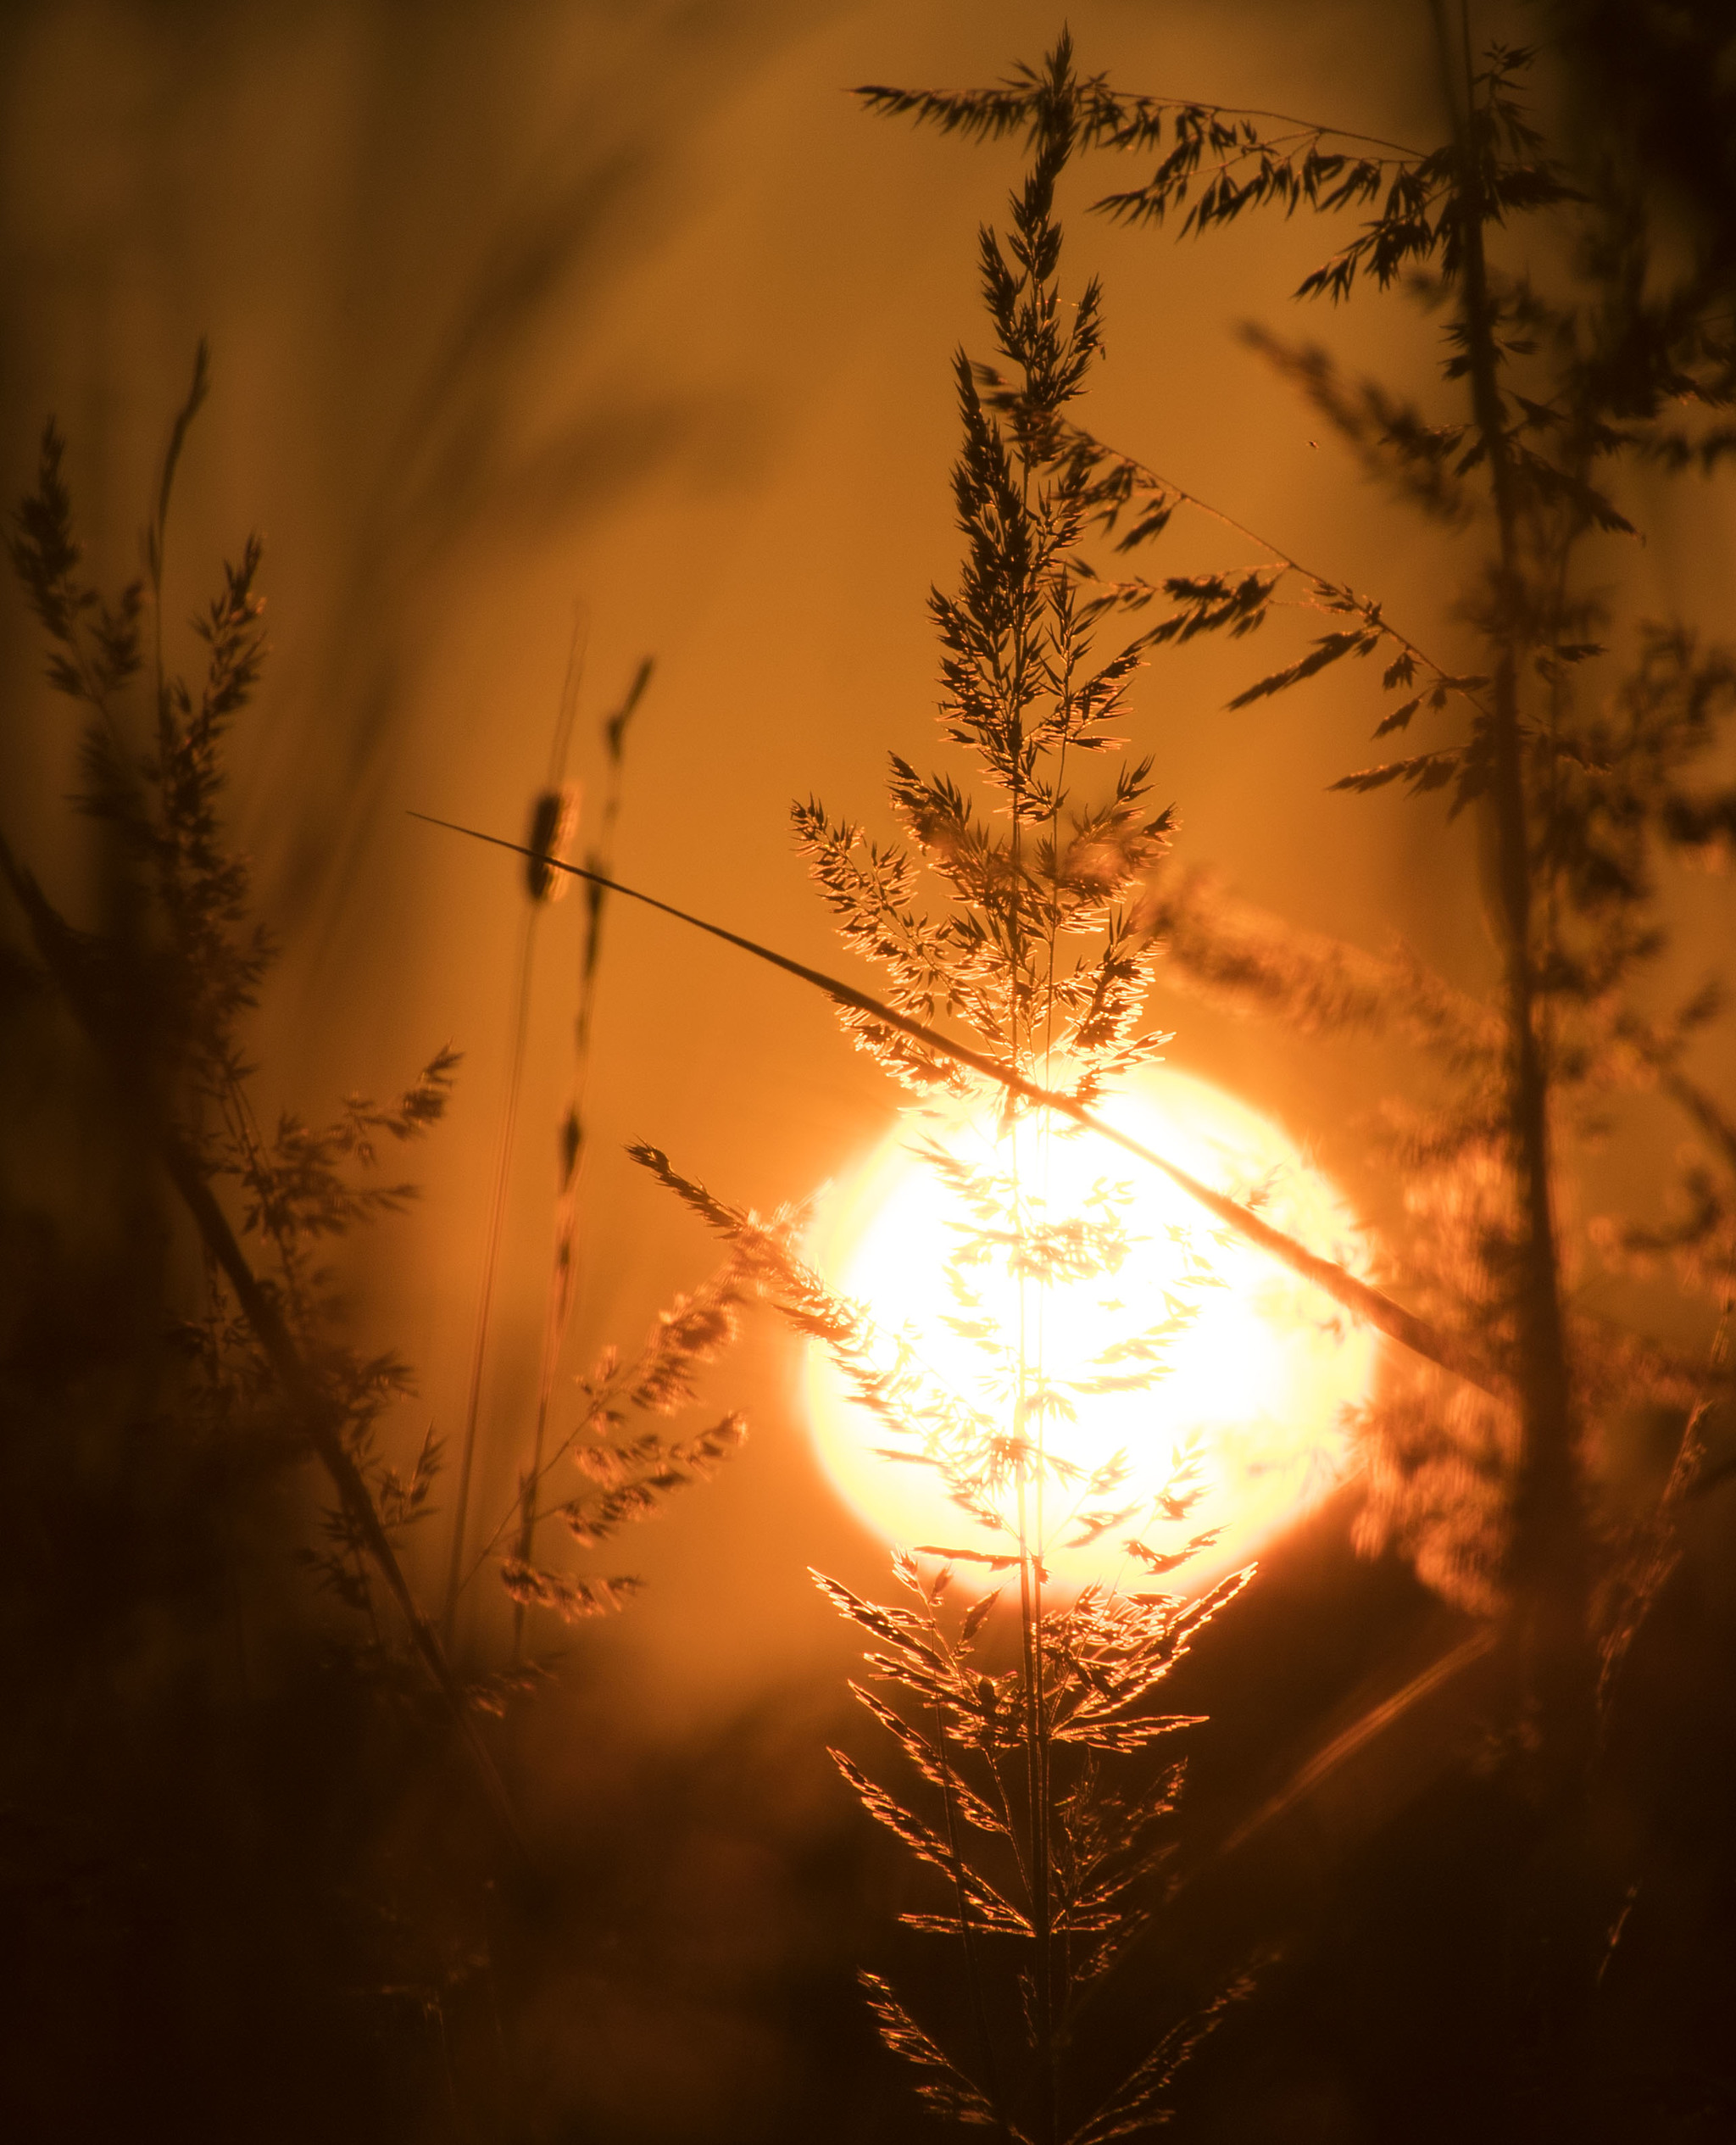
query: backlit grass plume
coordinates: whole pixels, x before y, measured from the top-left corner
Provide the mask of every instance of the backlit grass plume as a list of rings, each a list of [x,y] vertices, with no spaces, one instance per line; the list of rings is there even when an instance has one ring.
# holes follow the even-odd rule
[[[756,1223],[642,1155],[709,1224],[765,1260],[765,1291],[798,1329],[832,1350],[852,1393],[883,1432],[887,1459],[937,1474],[958,1513],[954,1538],[898,1552],[904,1606],[882,1607],[827,1578],[822,1591],[874,1642],[862,1702],[891,1739],[909,1780],[895,1792],[840,1757],[864,1805],[933,1873],[932,1898],[904,1922],[958,1947],[964,1999],[952,2019],[921,2020],[885,1979],[866,1978],[871,2004],[887,2045],[912,2064],[922,2097],[954,2120],[1039,2145],[1101,2145],[1163,2120],[1169,2077],[1216,2008],[1132,2058],[1091,2045],[1088,1999],[1148,1915],[1180,1771],[1157,1747],[1192,1721],[1157,1710],[1158,1687],[1194,1635],[1244,1583],[1243,1573],[1188,1603],[1151,1584],[1212,1539],[1187,1528],[1199,1462],[1184,1443],[1156,1499],[1130,1495],[1125,1454],[1088,1469],[1067,1458],[1065,1426],[1095,1391],[1149,1389],[1189,1313],[1187,1281],[1082,1370],[1063,1374],[1043,1348],[1043,1307],[1060,1282],[1112,1276],[1129,1248],[1131,1187],[1105,1175],[1078,1212],[1049,1201],[1046,1156],[1062,1124],[992,1077],[1000,1069],[1088,1105],[1162,1048],[1143,1019],[1154,949],[1125,906],[1167,845],[1171,815],[1154,804],[1149,760],[1125,761],[1100,781],[1149,632],[1100,649],[1093,632],[1104,609],[1079,573],[1097,477],[1071,417],[1101,348],[1099,288],[1065,294],[1054,198],[1081,120],[1065,40],[1037,89],[1030,164],[1003,235],[982,232],[980,268],[998,365],[954,365],[963,443],[952,484],[966,553],[958,592],[931,599],[943,648],[941,729],[961,769],[928,775],[894,756],[889,796],[903,841],[882,844],[814,801],[796,807],[793,826],[845,944],[884,972],[884,1003],[904,1020],[958,1035],[987,1061],[978,1072],[859,1006],[841,1011],[852,1039],[909,1088],[982,1123],[979,1160],[928,1146],[956,1213],[949,1323],[975,1346],[977,1375],[943,1380],[909,1340],[876,1332],[868,1309],[842,1299]],[[1045,1557],[1099,1535],[1122,1540],[1134,1589],[1054,1590]],[[998,1315],[985,1289],[1004,1279],[1017,1309]],[[1199,1277],[1209,1279],[1210,1234],[1194,1245]]]

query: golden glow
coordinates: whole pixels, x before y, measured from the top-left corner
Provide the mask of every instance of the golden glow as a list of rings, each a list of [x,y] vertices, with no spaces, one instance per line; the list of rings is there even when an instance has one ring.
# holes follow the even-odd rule
[[[1374,1343],[1314,1289],[1220,1227],[1150,1167],[1089,1134],[1048,1131],[1027,1121],[1016,1136],[1019,1184],[1040,1188],[1050,1221],[1084,1211],[1105,1186],[1125,1185],[1132,1198],[1120,1210],[1131,1245],[1115,1273],[1020,1289],[999,1263],[967,1276],[1004,1335],[1016,1337],[1022,1316],[1030,1373],[1064,1385],[1127,1367],[1100,1364],[1107,1345],[1166,1318],[1167,1304],[1187,1306],[1180,1329],[1162,1345],[1166,1370],[1148,1390],[1077,1396],[1076,1420],[1047,1419],[1045,1445],[1088,1472],[1124,1452],[1128,1479],[1107,1503],[1138,1509],[1087,1546],[1072,1547],[1079,1492],[1046,1484],[1039,1552],[1056,1582],[1153,1583],[1123,1546],[1133,1533],[1164,1554],[1210,1526],[1222,1529],[1218,1542],[1156,1584],[1188,1592],[1248,1560],[1261,1541],[1315,1502],[1341,1477],[1347,1451],[1341,1412],[1365,1394]],[[947,1323],[960,1315],[946,1271],[966,1217],[957,1196],[916,1150],[924,1136],[976,1169],[1010,1169],[1015,1146],[981,1122],[904,1122],[829,1201],[809,1244],[810,1258],[832,1285],[867,1309],[877,1327],[876,1362],[891,1363],[898,1338],[944,1389],[1003,1423],[1010,1418],[986,1352]],[[1216,1088],[1166,1069],[1151,1069],[1102,1114],[1206,1183],[1258,1204],[1265,1217],[1315,1251],[1355,1266],[1359,1245],[1343,1201],[1274,1126]],[[882,1421],[850,1399],[827,1354],[811,1347],[804,1376],[810,1420],[826,1474],[862,1518],[893,1542],[1007,1549],[955,1507],[931,1468],[876,1456],[894,1442]],[[1166,1520],[1154,1506],[1181,1446],[1194,1439],[1202,1497],[1182,1521]]]

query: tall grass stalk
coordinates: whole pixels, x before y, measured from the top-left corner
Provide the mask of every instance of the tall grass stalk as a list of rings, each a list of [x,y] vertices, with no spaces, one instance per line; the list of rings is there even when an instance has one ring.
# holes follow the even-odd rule
[[[495,1281],[511,1188],[518,1115],[530,1023],[538,921],[543,908],[565,891],[565,879],[533,861],[524,875],[527,905],[522,919],[509,1019],[512,1039],[506,1091],[486,1224],[467,1386],[458,1479],[451,1524],[443,1623],[447,1645],[453,1643],[463,1577],[466,1533]],[[530,847],[536,855],[562,855],[576,828],[580,800],[565,783],[572,725],[583,673],[584,621],[576,616],[544,788],[533,801],[530,820]],[[522,1613],[515,1613],[515,1640]]]
[[[509,1019],[512,1044],[509,1061],[506,1095],[490,1189],[467,1381],[458,1476],[452,1513],[442,1625],[448,1647],[454,1643],[462,1587],[466,1532],[496,1278],[509,1194],[520,1099],[527,1041],[539,904],[533,899],[520,922]]]
[[[621,805],[628,728],[654,673],[653,660],[643,658],[620,705],[601,725],[607,777],[597,842],[587,857],[594,876],[586,880],[586,922],[579,969],[570,1087],[559,1134],[559,1171],[554,1245],[539,1362],[536,1418],[529,1468],[520,1482],[521,1519],[517,1557],[526,1565],[534,1558],[539,1485],[560,1361],[574,1306],[578,1279],[580,1199],[587,1147],[585,1115],[601,961],[608,878],[613,869],[614,839]],[[537,859],[556,855],[562,844],[538,838],[542,817],[559,815],[565,743],[551,766],[550,784],[532,831],[531,870],[534,889],[542,877],[551,899],[565,879]],[[515,1605],[514,1653],[522,1646],[524,1609]],[[571,679],[572,702],[576,705],[577,679]]]
[[[1136,1323],[1083,1368],[1059,1365],[1048,1340],[1056,1288],[1114,1275],[1130,1246],[1132,1186],[1103,1177],[1077,1212],[1051,1195],[1048,1161],[1059,1115],[1095,1122],[1091,1106],[1167,1040],[1141,1028],[1154,950],[1125,905],[1168,843],[1171,814],[1152,805],[1150,761],[1127,764],[1093,795],[1082,777],[1123,743],[1113,730],[1150,636],[1138,632],[1104,656],[1093,644],[1105,606],[1079,590],[1090,468],[1071,448],[1068,415],[1099,355],[1099,292],[1063,297],[1055,195],[1078,125],[1066,41],[1038,85],[1027,176],[1011,198],[1008,234],[981,233],[982,296],[1009,383],[982,393],[983,370],[961,354],[954,370],[964,438],[953,485],[966,554],[958,595],[931,598],[943,648],[941,730],[968,772],[926,777],[894,756],[889,795],[906,843],[884,846],[812,801],[795,808],[793,825],[844,943],[890,974],[883,1002],[781,961],[833,994],[852,1039],[928,1104],[970,1112],[988,1128],[968,1153],[931,1140],[926,1152],[953,1202],[956,1248],[946,1264],[954,1326],[977,1351],[975,1374],[947,1378],[826,1284],[750,1216],[725,1206],[646,1149],[640,1157],[709,1225],[761,1262],[764,1290],[798,1329],[826,1346],[892,1450],[939,1479],[957,1511],[955,1538],[896,1552],[906,1605],[884,1607],[822,1576],[821,1591],[874,1642],[862,1702],[913,1774],[914,1792],[892,1793],[846,1755],[835,1755],[862,1802],[937,1878],[933,1900],[902,1919],[957,1945],[965,1991],[959,2018],[926,2024],[884,1975],[863,1977],[882,2037],[941,2114],[1032,2145],[1101,2145],[1163,2120],[1172,2071],[1232,1992],[1209,1992],[1197,2017],[1131,2053],[1092,2042],[1096,1991],[1149,1915],[1181,1771],[1155,1749],[1191,1719],[1156,1711],[1157,1686],[1249,1575],[1241,1572],[1188,1602],[1155,1585],[1214,1540],[1187,1525],[1199,1494],[1199,1455],[1184,1439],[1156,1496],[1132,1489],[1127,1454],[1087,1468],[1068,1458],[1065,1427],[1095,1393],[1154,1386],[1210,1263],[1203,1233],[1168,1306],[1136,1306]],[[1143,1583],[1057,1591],[1049,1569],[1057,1549],[1116,1540]],[[1004,1314],[987,1300],[991,1274],[1010,1288]]]

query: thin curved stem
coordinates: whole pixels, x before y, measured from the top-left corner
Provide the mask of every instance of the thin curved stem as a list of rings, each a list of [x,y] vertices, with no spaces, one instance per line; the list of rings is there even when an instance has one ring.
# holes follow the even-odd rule
[[[1377,626],[1382,632],[1486,719],[1493,719],[1493,710],[1414,639],[1390,622],[1375,599],[1311,568],[1271,539],[1132,456],[1106,448],[1092,435],[1079,428],[1071,428],[1074,437],[1098,453],[1110,455],[1143,478],[1153,489],[1164,492],[1260,549],[1282,567],[1321,589],[1342,589],[1351,599],[1360,615]],[[1306,606],[1324,611],[1325,605]]]
[[[409,816],[598,883],[794,976],[849,1009],[864,1014],[1028,1101],[1053,1110],[1157,1170],[1218,1220],[1411,1352],[1500,1399],[1511,1397],[1510,1380],[1469,1347],[1330,1260],[1320,1256],[1262,1218],[1060,1091],[1048,1089],[843,981],[634,888],[502,838],[414,811]]]
[[[527,1039],[530,993],[538,905],[533,902],[526,911],[522,931],[515,998],[515,1034],[507,1095],[486,1234],[458,1481],[455,1496],[442,1628],[446,1646],[452,1646],[462,1585],[464,1545],[480,1414],[480,1406],[494,1283],[509,1185],[520,1092]]]

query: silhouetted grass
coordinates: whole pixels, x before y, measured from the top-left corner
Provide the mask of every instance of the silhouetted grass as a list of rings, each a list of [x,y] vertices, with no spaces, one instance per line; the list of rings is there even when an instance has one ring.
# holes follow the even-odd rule
[[[0,835],[0,866],[24,932],[5,947],[8,1078],[39,1139],[79,1171],[80,1197],[56,1201],[48,1171],[6,1206],[5,1460],[13,1561],[5,1582],[8,1754],[0,1783],[9,1930],[31,1971],[5,2023],[27,2135],[107,2135],[141,2095],[197,2135],[515,2135],[523,2091],[502,2012],[501,1929],[517,1942],[535,1852],[485,1723],[548,1673],[545,1663],[456,1666],[408,1580],[401,1546],[437,1510],[442,1441],[432,1429],[401,1455],[409,1368],[353,1336],[333,1251],[356,1228],[403,1212],[415,1188],[382,1175],[383,1157],[438,1123],[459,1059],[442,1049],[392,1105],[351,1095],[329,1123],[257,1117],[246,1030],[274,952],[250,912],[248,867],[224,825],[228,733],[253,703],[264,655],[260,544],[251,539],[194,627],[205,661],[192,684],[170,666],[161,610],[174,473],[209,385],[203,348],[169,443],[138,581],[108,601],[84,580],[58,432],[44,432],[36,484],[15,515],[11,557],[48,644],[48,683],[80,712],[81,798],[99,861],[97,921],[75,928]],[[743,1435],[738,1416],[682,1429],[698,1369],[732,1339],[741,1288],[730,1266],[663,1314],[637,1354],[604,1353],[529,1479],[572,1470],[550,1509],[580,1552],[594,1550],[729,1457]],[[544,1604],[566,1622],[618,1609],[641,1582],[524,1555],[516,1500],[478,1556],[516,1602]]]

